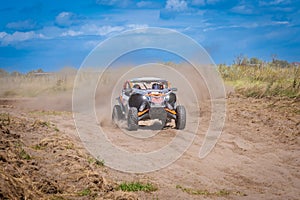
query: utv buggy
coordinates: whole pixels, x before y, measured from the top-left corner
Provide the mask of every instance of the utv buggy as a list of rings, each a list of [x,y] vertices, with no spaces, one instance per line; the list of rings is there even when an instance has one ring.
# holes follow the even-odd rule
[[[172,119],[175,119],[176,128],[181,130],[185,128],[186,122],[186,112],[185,107],[181,105],[177,105],[176,100],[176,94],[177,88],[171,88],[169,81],[158,78],[150,77],[145,77],[141,78],[137,78],[129,80],[124,83],[123,88],[120,95],[117,99],[118,104],[113,106],[112,119],[116,125],[120,120],[127,120],[128,130],[137,130],[139,126],[138,123],[141,120],[145,120],[156,119],[160,120],[163,126]]]

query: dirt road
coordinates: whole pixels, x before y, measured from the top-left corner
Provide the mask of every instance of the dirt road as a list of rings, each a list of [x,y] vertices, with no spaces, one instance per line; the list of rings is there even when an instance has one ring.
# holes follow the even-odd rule
[[[209,102],[203,102],[201,106],[200,121],[200,126],[192,145],[188,149],[179,159],[169,166],[158,171],[142,174],[130,174],[103,167],[101,162],[97,162],[84,148],[77,134],[72,116],[70,98],[65,96],[58,98],[41,100],[29,99],[25,101],[2,99],[0,103],[1,108],[1,129],[0,170],[1,174],[0,199],[4,198],[17,199],[25,198],[80,199],[106,198],[111,199],[256,199],[300,199],[300,100],[260,99],[255,99],[233,96],[227,99],[227,112],[224,130],[217,144],[211,153],[203,159],[199,159],[199,150],[204,138],[210,116]],[[177,132],[171,127],[161,131],[153,137],[153,141],[144,144],[142,149],[138,142],[142,139],[128,140],[126,135],[119,129],[112,126],[107,119],[99,124],[110,131],[109,137],[113,143],[134,151],[149,151],[160,147],[170,142]],[[149,182],[157,186],[158,190],[153,192],[122,192],[116,189],[119,183],[132,181]],[[140,132],[149,133],[148,128]]]

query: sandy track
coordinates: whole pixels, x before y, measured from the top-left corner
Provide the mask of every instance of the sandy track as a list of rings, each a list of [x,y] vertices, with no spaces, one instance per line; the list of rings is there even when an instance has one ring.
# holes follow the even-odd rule
[[[300,199],[300,144],[299,134],[300,126],[299,101],[293,100],[259,99],[247,99],[239,97],[230,97],[227,102],[227,116],[223,134],[212,152],[205,159],[199,159],[198,155],[210,117],[209,102],[203,102],[201,108],[200,127],[192,146],[185,152],[183,156],[171,165],[159,171],[143,174],[129,174],[106,168],[100,170],[81,164],[88,155],[84,149],[77,135],[69,106],[59,107],[60,112],[41,112],[41,109],[45,109],[42,104],[30,107],[30,101],[35,102],[37,100],[28,100],[25,104],[12,101],[1,101],[1,113],[5,113],[31,121],[37,119],[52,122],[60,131],[61,137],[54,137],[54,143],[59,144],[60,138],[65,138],[76,146],[83,156],[76,160],[68,152],[64,159],[72,166],[77,166],[81,169],[88,169],[92,173],[100,174],[116,183],[123,181],[136,181],[151,182],[158,186],[158,191],[150,193],[139,192],[135,194],[141,199],[151,199],[155,198],[162,199],[242,199]],[[113,128],[108,120],[101,125],[112,133],[111,137],[112,141],[129,149],[139,151],[140,147],[136,144],[136,140],[127,140],[123,132],[117,128]],[[160,132],[155,136],[153,141],[148,143],[149,150],[159,147],[169,142],[174,136],[175,130],[170,128]],[[52,137],[43,129],[37,129],[33,134],[25,134],[26,130],[18,129],[23,140],[29,145],[36,144],[37,137],[42,138]],[[43,173],[49,174],[50,180],[60,172],[65,173],[66,179],[71,176],[64,167],[52,164],[44,168]],[[51,152],[36,151],[34,156],[49,156]],[[62,190],[71,191],[72,181],[66,182],[67,186]],[[45,165],[44,161],[38,161],[40,165]],[[60,97],[68,102],[70,98]],[[55,104],[52,104],[51,110],[55,110]],[[62,179],[58,179],[58,185],[62,183]],[[61,152],[67,152],[70,150],[62,149]],[[1,185],[3,191],[6,185]],[[59,162],[53,158],[52,162]],[[61,100],[57,97],[56,102]],[[142,130],[148,133],[149,130]],[[76,199],[81,197],[71,197]]]
[[[299,123],[299,114],[292,113],[293,108],[299,113],[299,102],[295,102],[292,106],[290,101],[277,102],[277,105],[273,105],[273,101],[237,98],[229,98],[228,103],[227,122],[222,135],[214,150],[204,159],[198,159],[199,149],[203,140],[205,131],[208,127],[201,127],[193,144],[183,156],[173,164],[166,168],[146,175],[165,188],[156,193],[163,199],[170,199],[203,198],[203,196],[189,195],[177,189],[178,187],[189,188],[195,193],[207,190],[215,195],[208,195],[208,198],[222,198],[239,199],[242,197],[253,199],[274,199],[276,198],[299,199],[300,178],[299,169],[300,171]],[[159,143],[172,137],[172,130],[163,130],[159,139]],[[202,122],[210,120],[205,113],[209,113],[205,106],[202,106],[203,109]],[[230,195],[217,195],[216,193],[225,190]],[[291,107],[281,107],[287,103]],[[145,195],[146,199],[152,197],[151,195]],[[169,137],[164,137],[169,134]]]

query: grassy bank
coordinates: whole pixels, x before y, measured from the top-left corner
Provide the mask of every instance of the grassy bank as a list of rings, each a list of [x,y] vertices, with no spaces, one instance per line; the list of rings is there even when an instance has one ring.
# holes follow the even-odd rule
[[[218,69],[225,83],[234,87],[236,93],[249,97],[261,98],[264,97],[277,97],[300,98],[300,67],[294,66],[290,64],[284,67],[281,65],[277,65],[275,61],[274,63],[268,63],[255,65],[251,65],[251,63],[245,64],[238,64],[229,66],[225,65],[219,65]],[[33,73],[23,74],[17,73],[1,75],[0,78],[0,97],[34,97],[43,94],[50,94],[69,91],[72,91],[75,77],[76,75],[76,70],[66,69],[58,73]],[[90,80],[93,75],[88,73],[86,74],[82,74],[78,79]],[[103,77],[103,82],[109,82],[109,77]]]
[[[218,69],[222,77],[226,83],[234,87],[236,92],[247,97],[253,97],[258,98],[274,96],[277,97],[300,98],[300,68],[295,66],[291,67],[286,67],[284,68],[270,65],[262,66],[249,66],[235,65],[229,66],[223,65],[219,65]]]
[[[72,90],[74,77],[70,76],[62,76],[58,74],[50,74],[52,75],[40,76],[29,76],[23,75],[12,77],[14,76],[0,77],[0,97],[33,97],[37,96],[41,94],[49,94],[59,92],[69,91]]]

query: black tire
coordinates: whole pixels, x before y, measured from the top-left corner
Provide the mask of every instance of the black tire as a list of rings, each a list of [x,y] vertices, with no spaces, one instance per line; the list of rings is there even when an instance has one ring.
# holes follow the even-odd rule
[[[183,106],[180,105],[176,107],[176,119],[175,121],[176,125],[176,129],[181,130],[183,130],[185,128],[186,124],[186,111],[184,106]]]
[[[116,125],[117,125],[118,122],[123,119],[123,115],[120,105],[115,105],[113,108],[112,116],[112,120],[115,126]]]
[[[128,130],[133,131],[138,129],[138,113],[137,108],[133,107],[131,107],[128,112],[128,116],[127,120],[128,126]]]

